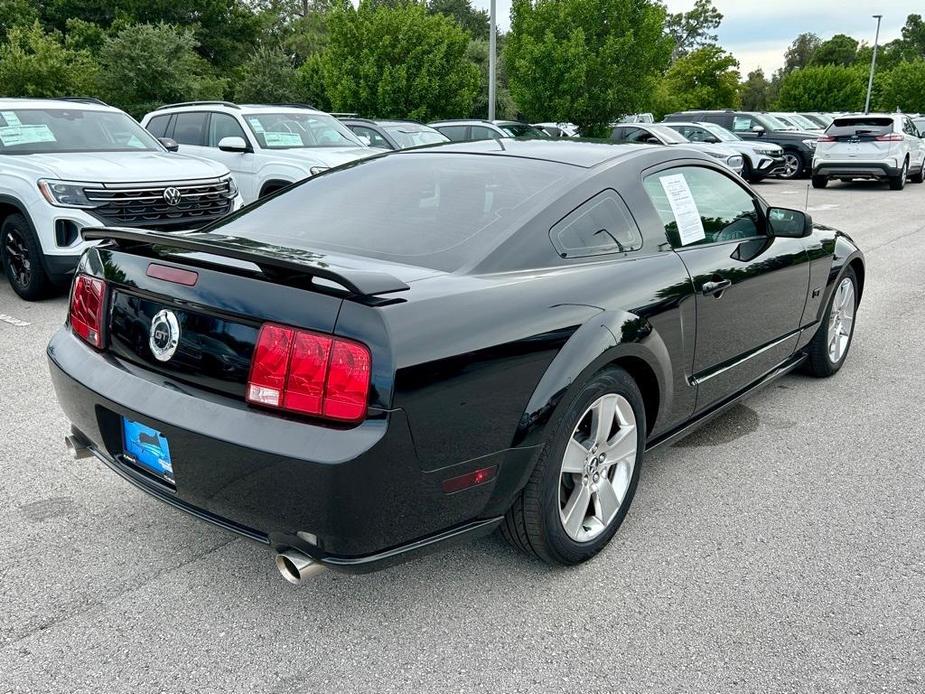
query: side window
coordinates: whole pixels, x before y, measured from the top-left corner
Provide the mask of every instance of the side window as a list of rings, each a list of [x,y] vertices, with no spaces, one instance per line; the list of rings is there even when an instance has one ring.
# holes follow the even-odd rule
[[[452,141],[456,142],[465,141],[467,138],[467,132],[468,126],[462,125],[464,126],[442,126],[437,128],[440,132]]]
[[[744,114],[736,114],[733,119],[733,132],[741,132],[750,131],[756,123],[752,117]]]
[[[611,139],[618,142],[634,142],[639,141],[640,136],[644,135],[644,131],[636,127],[619,126],[614,128]]]
[[[350,128],[356,135],[365,141],[369,146],[387,149],[394,149],[384,137],[377,131],[367,127],[355,125],[351,125]]]
[[[615,191],[608,189],[591,198],[567,215],[550,229],[550,238],[559,255],[565,258],[584,257],[637,250],[642,247],[642,238],[638,229],[619,196]]]
[[[179,144],[193,145],[202,146],[206,145],[205,128],[208,114],[205,112],[186,112],[176,114],[173,138]]]
[[[693,126],[685,128],[682,132],[683,135],[693,142],[707,142],[712,139],[710,133],[703,129],[698,127],[691,127]]]
[[[247,143],[248,141],[242,128],[235,118],[225,113],[212,113],[209,126],[209,131],[208,146],[213,147],[218,147],[218,143],[225,137],[240,137]]]
[[[486,127],[480,126],[471,126],[470,140],[485,140],[498,139],[498,135],[492,130]]]
[[[755,199],[734,180],[715,170],[703,167],[679,167],[648,176],[644,181],[644,186],[664,225],[668,240],[675,249],[693,246],[751,238],[763,234],[763,223],[760,219]]]
[[[165,135],[170,118],[170,114],[152,117],[149,121],[146,128],[154,137],[164,137]]]
[[[917,130],[909,118],[903,118],[903,129],[906,134],[913,136],[917,136]]]

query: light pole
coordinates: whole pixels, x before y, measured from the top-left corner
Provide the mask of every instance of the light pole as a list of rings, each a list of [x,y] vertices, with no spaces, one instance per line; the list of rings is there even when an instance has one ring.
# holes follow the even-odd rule
[[[490,29],[489,52],[489,72],[488,105],[488,120],[495,120],[496,84],[496,0],[491,0],[490,5]]]
[[[868,114],[870,110],[870,106],[873,82],[876,66],[877,55],[878,49],[879,33],[881,22],[883,15],[872,15],[877,21],[877,26],[874,45],[873,49],[871,66],[864,113]]]

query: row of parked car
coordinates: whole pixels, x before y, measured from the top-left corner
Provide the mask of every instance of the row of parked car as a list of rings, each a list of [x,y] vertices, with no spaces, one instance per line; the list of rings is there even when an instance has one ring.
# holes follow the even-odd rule
[[[528,123],[466,119],[438,121],[428,125],[410,121],[364,119],[352,114],[327,114],[304,104],[239,104],[223,101],[199,101],[166,105],[146,115],[140,123],[118,109],[91,98],[0,99],[0,182],[0,263],[16,293],[31,301],[68,281],[86,245],[80,233],[84,227],[105,225],[173,231],[199,228],[263,196],[336,166],[384,151],[457,141],[578,136],[577,128],[567,123]],[[812,172],[815,186],[826,186],[830,178],[886,177],[894,186],[921,179],[925,165],[925,143],[918,134],[920,126],[904,115],[878,116],[846,124],[848,116],[836,116],[822,133],[825,114],[771,114],[726,110],[671,113],[661,125],[644,121],[614,124],[611,141],[698,149],[755,183],[771,175],[791,178]],[[800,130],[781,119],[789,115],[817,116],[819,128]],[[848,148],[847,164],[839,160],[843,148]],[[881,157],[872,164],[862,162],[863,157]]]

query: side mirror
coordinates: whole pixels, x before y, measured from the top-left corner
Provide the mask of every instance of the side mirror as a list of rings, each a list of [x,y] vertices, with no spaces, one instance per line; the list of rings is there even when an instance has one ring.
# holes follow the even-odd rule
[[[170,152],[177,152],[179,148],[178,143],[174,139],[165,137],[161,137],[157,140]]]
[[[707,136],[703,141],[710,144],[716,144],[720,143],[720,141],[717,137],[710,135],[712,136]]]
[[[764,134],[766,131],[764,127],[760,125],[754,125],[751,130],[755,133],[760,136]]]
[[[357,137],[363,144],[367,146],[371,146],[371,138],[367,135],[359,135],[358,133]]]
[[[801,238],[810,236],[813,230],[813,223],[812,218],[809,214],[796,210],[772,207],[768,209],[767,216],[770,233],[775,237],[794,238]]]
[[[218,147],[220,151],[241,153],[249,151],[249,148],[246,142],[243,138],[236,136],[222,138],[219,142]]]

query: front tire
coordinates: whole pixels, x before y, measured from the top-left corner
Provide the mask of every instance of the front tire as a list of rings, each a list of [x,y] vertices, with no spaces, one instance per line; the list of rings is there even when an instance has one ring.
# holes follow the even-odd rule
[[[829,178],[827,176],[813,175],[812,178],[812,184],[813,188],[818,189],[822,189],[826,188],[829,182]]]
[[[549,563],[575,565],[593,557],[607,545],[623,521],[634,496],[639,477],[645,442],[645,408],[639,388],[627,372],[618,368],[609,368],[592,377],[580,390],[563,413],[550,423],[551,431],[540,453],[531,478],[506,515],[500,532],[512,545]]]
[[[855,318],[858,302],[858,289],[857,276],[853,269],[848,268],[839,281],[830,299],[826,312],[814,338],[810,343],[808,352],[807,369],[811,375],[818,377],[829,377],[838,372],[847,358],[853,337]]]
[[[916,184],[920,184],[925,182],[925,160],[917,173],[909,177],[909,181]]]
[[[46,273],[42,261],[42,249],[26,218],[22,214],[16,213],[8,216],[0,227],[0,258],[3,270],[16,294],[26,301],[33,301],[43,298],[49,294],[53,285]]]
[[[784,163],[780,170],[779,177],[786,180],[791,180],[799,178],[802,174],[804,169],[803,159],[798,152],[791,150],[785,150],[783,155]]]
[[[891,176],[889,179],[889,186],[891,190],[900,191],[904,189],[908,176],[909,162],[907,159],[903,164],[901,171],[898,176]]]

